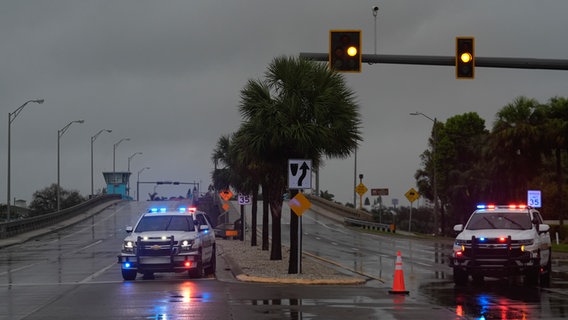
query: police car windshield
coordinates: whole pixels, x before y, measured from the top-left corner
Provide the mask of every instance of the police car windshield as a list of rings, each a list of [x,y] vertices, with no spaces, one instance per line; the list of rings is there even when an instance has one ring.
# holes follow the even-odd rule
[[[486,212],[479,212],[474,214],[465,228],[469,230],[494,229],[528,230],[532,228],[530,217],[528,212],[495,212],[490,211]]]
[[[146,216],[141,219],[136,228],[134,232],[161,231],[194,231],[195,229],[193,221],[191,216]]]

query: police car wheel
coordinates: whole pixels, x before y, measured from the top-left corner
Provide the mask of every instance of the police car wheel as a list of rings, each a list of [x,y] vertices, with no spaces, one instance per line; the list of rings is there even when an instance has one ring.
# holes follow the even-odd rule
[[[212,250],[212,254],[211,259],[209,265],[206,269],[205,272],[208,274],[214,274],[216,270],[216,251],[214,247]]]
[[[189,277],[192,278],[202,278],[204,275],[204,270],[203,263],[201,257],[198,257],[197,262],[196,268],[188,271]]]
[[[134,270],[128,270],[122,269],[122,275],[123,279],[128,281],[135,280],[136,276],[137,276],[137,272]]]
[[[454,268],[453,273],[454,281],[455,285],[462,286],[467,284],[468,279],[468,275],[465,271],[458,268]]]

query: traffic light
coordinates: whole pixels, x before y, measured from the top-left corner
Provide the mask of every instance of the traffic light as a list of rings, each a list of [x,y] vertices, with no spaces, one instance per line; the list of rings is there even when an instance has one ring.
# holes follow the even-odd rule
[[[456,79],[474,79],[475,64],[474,45],[474,37],[456,37]]]
[[[330,30],[329,67],[338,72],[361,72],[362,51],[361,50],[361,30]]]

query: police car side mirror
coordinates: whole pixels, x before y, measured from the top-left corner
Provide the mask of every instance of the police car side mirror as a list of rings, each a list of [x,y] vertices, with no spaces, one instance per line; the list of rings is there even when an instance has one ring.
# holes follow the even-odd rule
[[[127,226],[125,229],[127,233],[132,233],[133,231],[133,227],[131,226]]]
[[[454,231],[458,233],[463,231],[463,224],[458,224],[454,226],[453,229]]]
[[[538,224],[537,227],[537,231],[540,233],[544,233],[549,232],[550,228],[551,227],[547,224]]]
[[[201,225],[200,224],[199,229],[200,232],[209,230],[209,227],[206,225]]]

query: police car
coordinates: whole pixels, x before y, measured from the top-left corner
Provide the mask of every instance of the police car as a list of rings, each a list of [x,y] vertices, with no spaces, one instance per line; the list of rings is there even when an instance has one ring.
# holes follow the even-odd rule
[[[206,274],[214,274],[216,266],[216,257],[215,236],[208,218],[204,212],[198,211],[194,208],[181,208],[177,211],[169,211],[165,208],[154,208],[142,215],[134,227],[127,227],[126,231],[130,234],[124,239],[121,252],[118,256],[118,262],[121,266],[123,280],[134,280],[138,273],[143,274],[145,278],[151,278],[155,272],[187,272],[191,278],[200,278]]]
[[[550,226],[543,223],[542,215],[533,208],[522,205],[497,206],[493,205],[479,205],[465,225],[459,224],[453,227],[458,234],[453,245],[453,251],[450,261],[450,266],[453,267],[455,285],[465,285],[470,275],[474,281],[483,281],[484,277],[504,277],[520,275],[524,277],[525,283],[535,285],[539,282],[544,286],[549,284],[551,269],[551,242],[549,232]]]

